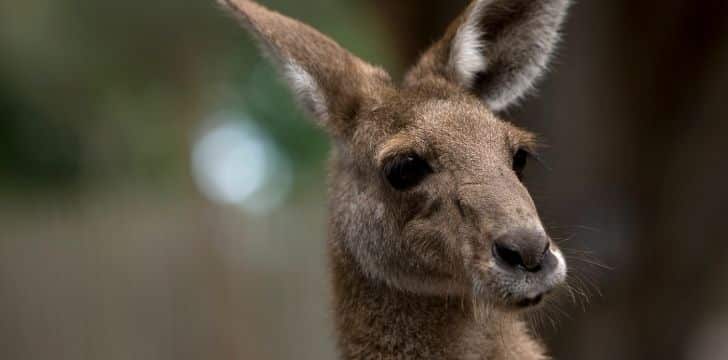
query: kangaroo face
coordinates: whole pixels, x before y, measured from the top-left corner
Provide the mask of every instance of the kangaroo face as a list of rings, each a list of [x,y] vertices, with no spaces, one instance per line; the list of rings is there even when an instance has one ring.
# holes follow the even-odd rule
[[[534,136],[499,118],[495,114],[520,98],[542,73],[558,37],[557,32],[568,6],[568,0],[475,0],[438,43],[433,45],[399,85],[394,83],[384,71],[353,56],[326,37],[307,26],[245,0],[222,0],[223,4],[235,11],[279,66],[300,102],[330,134],[335,145],[331,169],[331,197],[330,201],[333,256],[352,258],[361,272],[372,279],[405,291],[434,295],[470,295],[504,308],[524,307],[538,303],[543,295],[565,280],[566,267],[562,254],[545,232],[530,195],[520,180],[530,152],[534,151]]]
[[[423,90],[417,87],[398,91],[391,103],[381,103],[361,121],[345,154],[349,158],[335,161],[334,184],[347,184],[341,187],[334,185],[332,207],[340,220],[349,219],[347,224],[334,220],[334,225],[342,230],[347,250],[358,257],[364,269],[371,275],[405,290],[425,293],[458,295],[473,294],[490,302],[510,307],[531,305],[539,302],[543,294],[564,281],[566,269],[561,253],[545,233],[532,200],[521,180],[528,156],[535,148],[533,135],[497,118],[478,98],[454,88],[443,87],[436,92],[431,91],[438,84],[427,84]],[[357,171],[351,172],[352,164],[358,164]]]

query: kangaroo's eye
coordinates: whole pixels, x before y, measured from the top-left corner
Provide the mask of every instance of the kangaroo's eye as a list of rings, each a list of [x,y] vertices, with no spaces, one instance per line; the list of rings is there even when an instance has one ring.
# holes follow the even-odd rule
[[[529,153],[523,149],[519,149],[513,156],[513,162],[512,167],[517,176],[519,180],[523,180],[523,172],[527,164],[528,156],[529,158]]]
[[[428,175],[432,173],[432,169],[426,160],[415,154],[408,154],[396,157],[388,162],[383,169],[385,177],[393,188],[400,191],[405,190],[417,185]]]

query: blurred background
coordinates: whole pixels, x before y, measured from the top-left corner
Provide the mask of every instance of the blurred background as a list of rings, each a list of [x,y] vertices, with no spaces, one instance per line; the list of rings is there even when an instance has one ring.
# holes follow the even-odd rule
[[[295,108],[290,95],[241,29],[210,1],[8,0],[0,4],[0,359],[335,359],[324,244],[326,231],[325,164],[329,146],[324,136]],[[546,166],[529,168],[529,187],[550,230],[570,250],[574,284],[584,291],[575,300],[565,299],[536,329],[558,359],[728,359],[728,242],[723,222],[728,214],[728,164],[723,155],[728,142],[728,2],[721,0],[579,1],[571,13],[560,52],[539,93],[503,117],[544,136]],[[397,78],[465,6],[466,0],[260,0],[264,4],[314,25],[366,60],[387,67]]]

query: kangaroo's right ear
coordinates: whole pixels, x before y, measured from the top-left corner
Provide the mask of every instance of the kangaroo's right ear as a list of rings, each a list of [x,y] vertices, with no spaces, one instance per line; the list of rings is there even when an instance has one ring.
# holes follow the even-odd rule
[[[391,80],[385,71],[368,64],[351,54],[325,35],[302,23],[270,10],[249,0],[218,0],[218,2],[237,16],[245,27],[255,36],[266,54],[272,58],[288,82],[299,102],[318,119],[319,123],[334,136],[346,136],[354,127],[353,120],[363,104],[376,101],[389,85]]]

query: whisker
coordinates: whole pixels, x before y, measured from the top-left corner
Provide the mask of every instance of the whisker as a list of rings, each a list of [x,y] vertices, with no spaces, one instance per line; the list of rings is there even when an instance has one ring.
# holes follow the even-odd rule
[[[562,239],[554,238],[552,237],[558,245],[562,245],[570,241],[576,237],[576,234],[572,234]]]
[[[584,284],[588,285],[589,286],[585,289],[590,289],[594,291],[598,296],[602,297],[603,295],[601,291],[597,285],[587,277],[585,276],[581,276],[577,274],[573,274],[575,278]]]
[[[571,260],[579,261],[586,264],[595,266],[605,270],[613,271],[616,270],[612,267],[604,264],[596,260],[592,260],[584,257],[580,257],[564,255],[566,259]]]
[[[573,294],[577,294],[581,300],[574,303],[581,306],[583,312],[586,312],[586,305],[592,301],[588,291],[584,290],[582,286],[578,286],[577,284],[573,284],[574,281],[581,281],[570,275],[566,285],[569,287]]]

